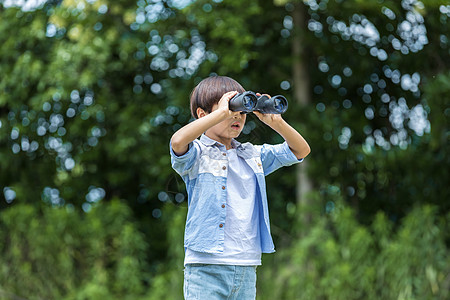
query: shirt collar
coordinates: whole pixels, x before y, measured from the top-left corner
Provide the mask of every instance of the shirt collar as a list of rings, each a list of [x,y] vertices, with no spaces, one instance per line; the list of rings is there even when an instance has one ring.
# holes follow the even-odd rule
[[[219,142],[214,140],[210,138],[204,134],[202,134],[200,138],[200,140],[203,144],[207,146],[211,146],[216,144],[218,145],[225,146]],[[237,149],[242,147],[241,143],[237,141],[234,139],[232,139],[231,144],[233,149]]]
[[[233,149],[235,149],[242,148],[242,147],[241,143],[237,141],[234,139],[232,139],[231,144]]]

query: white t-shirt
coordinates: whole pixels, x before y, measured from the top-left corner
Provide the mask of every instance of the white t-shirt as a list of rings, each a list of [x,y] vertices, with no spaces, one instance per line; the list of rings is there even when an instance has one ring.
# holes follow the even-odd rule
[[[255,175],[244,159],[237,156],[235,149],[226,150],[229,162],[228,166],[227,185],[226,219],[224,227],[224,253],[216,254],[198,252],[186,249],[184,264],[198,263],[207,264],[246,265],[261,265],[261,250],[259,230],[258,208],[255,202],[256,188],[256,180]]]

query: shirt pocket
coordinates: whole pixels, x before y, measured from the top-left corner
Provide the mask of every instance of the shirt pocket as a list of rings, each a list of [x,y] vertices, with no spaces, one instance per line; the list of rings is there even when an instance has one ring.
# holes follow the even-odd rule
[[[226,177],[227,175],[227,167],[228,163],[227,160],[220,160],[212,158],[206,155],[203,155],[200,160],[198,174],[204,174],[208,173],[213,175],[215,177]]]
[[[262,173],[264,173],[264,170],[262,164],[261,158],[258,156],[259,157],[255,157],[249,158],[245,160],[255,174]]]

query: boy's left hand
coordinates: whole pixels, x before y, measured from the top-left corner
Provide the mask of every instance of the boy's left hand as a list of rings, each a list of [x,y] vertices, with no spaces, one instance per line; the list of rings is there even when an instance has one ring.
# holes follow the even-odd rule
[[[271,127],[272,127],[272,125],[283,120],[281,116],[281,114],[264,114],[257,111],[253,111],[253,112],[259,119],[261,121],[267,125]],[[260,93],[256,93],[256,94],[258,97],[262,95]],[[271,98],[271,96],[267,94],[263,94],[270,98]]]
[[[275,124],[283,120],[280,114],[264,114],[257,111],[253,111],[253,112],[259,119],[261,121],[267,125],[271,127]]]
[[[264,114],[257,111],[252,112],[264,123],[280,134],[284,138],[292,152],[295,156],[299,159],[305,158],[310,152],[310,148],[308,144],[298,131],[297,131],[286,122],[284,120],[281,116],[281,114]],[[257,96],[261,96],[262,94],[256,93]],[[264,94],[267,95],[270,99],[270,95]]]

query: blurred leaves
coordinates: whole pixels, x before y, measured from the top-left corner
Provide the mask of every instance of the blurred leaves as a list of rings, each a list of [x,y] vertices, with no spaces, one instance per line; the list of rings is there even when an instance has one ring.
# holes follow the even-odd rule
[[[143,1],[145,0],[48,1],[26,11],[0,3],[0,194],[0,227],[1,294],[11,292],[25,297],[81,299],[179,298],[182,284],[182,239],[187,195],[182,180],[171,170],[168,143],[171,134],[190,121],[188,102],[190,91],[202,78],[216,73],[233,77],[249,90],[287,96],[290,104],[285,117],[309,142],[313,151],[308,158],[308,173],[314,185],[311,207],[299,207],[296,197],[296,168],[286,168],[267,180],[273,234],[280,253],[267,257],[260,278],[261,299],[448,299],[448,249],[449,173],[449,101],[450,88],[448,27],[450,8],[444,1],[376,1],[219,1]],[[307,108],[299,105],[294,97],[293,63],[300,58],[293,56],[293,38],[301,35],[304,58],[307,65],[312,101]],[[250,115],[241,142],[279,143],[281,138]],[[294,26],[293,16],[302,9],[304,21],[301,27]],[[305,213],[311,216],[310,224],[299,223]]]
[[[292,247],[279,251],[275,256],[267,256],[259,276],[259,299],[446,299],[449,295],[449,283],[450,262],[445,241],[448,237],[449,215],[442,219],[436,216],[436,207],[426,206],[419,206],[414,208],[408,216],[403,219],[397,232],[392,231],[390,222],[383,213],[379,213],[373,223],[368,227],[361,226],[356,220],[352,209],[344,207],[327,218],[317,219],[306,231],[303,237],[293,242]],[[273,274],[277,274],[275,281]],[[440,222],[446,222],[445,226]]]
[[[2,240],[0,245],[1,257],[0,281],[4,290],[0,290],[0,297],[2,292],[12,293],[28,299],[101,299],[115,297],[119,299],[134,299],[145,292],[144,287],[148,272],[146,258],[149,245],[142,234],[138,231],[130,209],[126,204],[113,200],[106,205],[102,204],[94,208],[87,214],[69,207],[63,208],[46,207],[41,210],[26,204],[17,205],[3,212],[0,216],[0,229]]]

